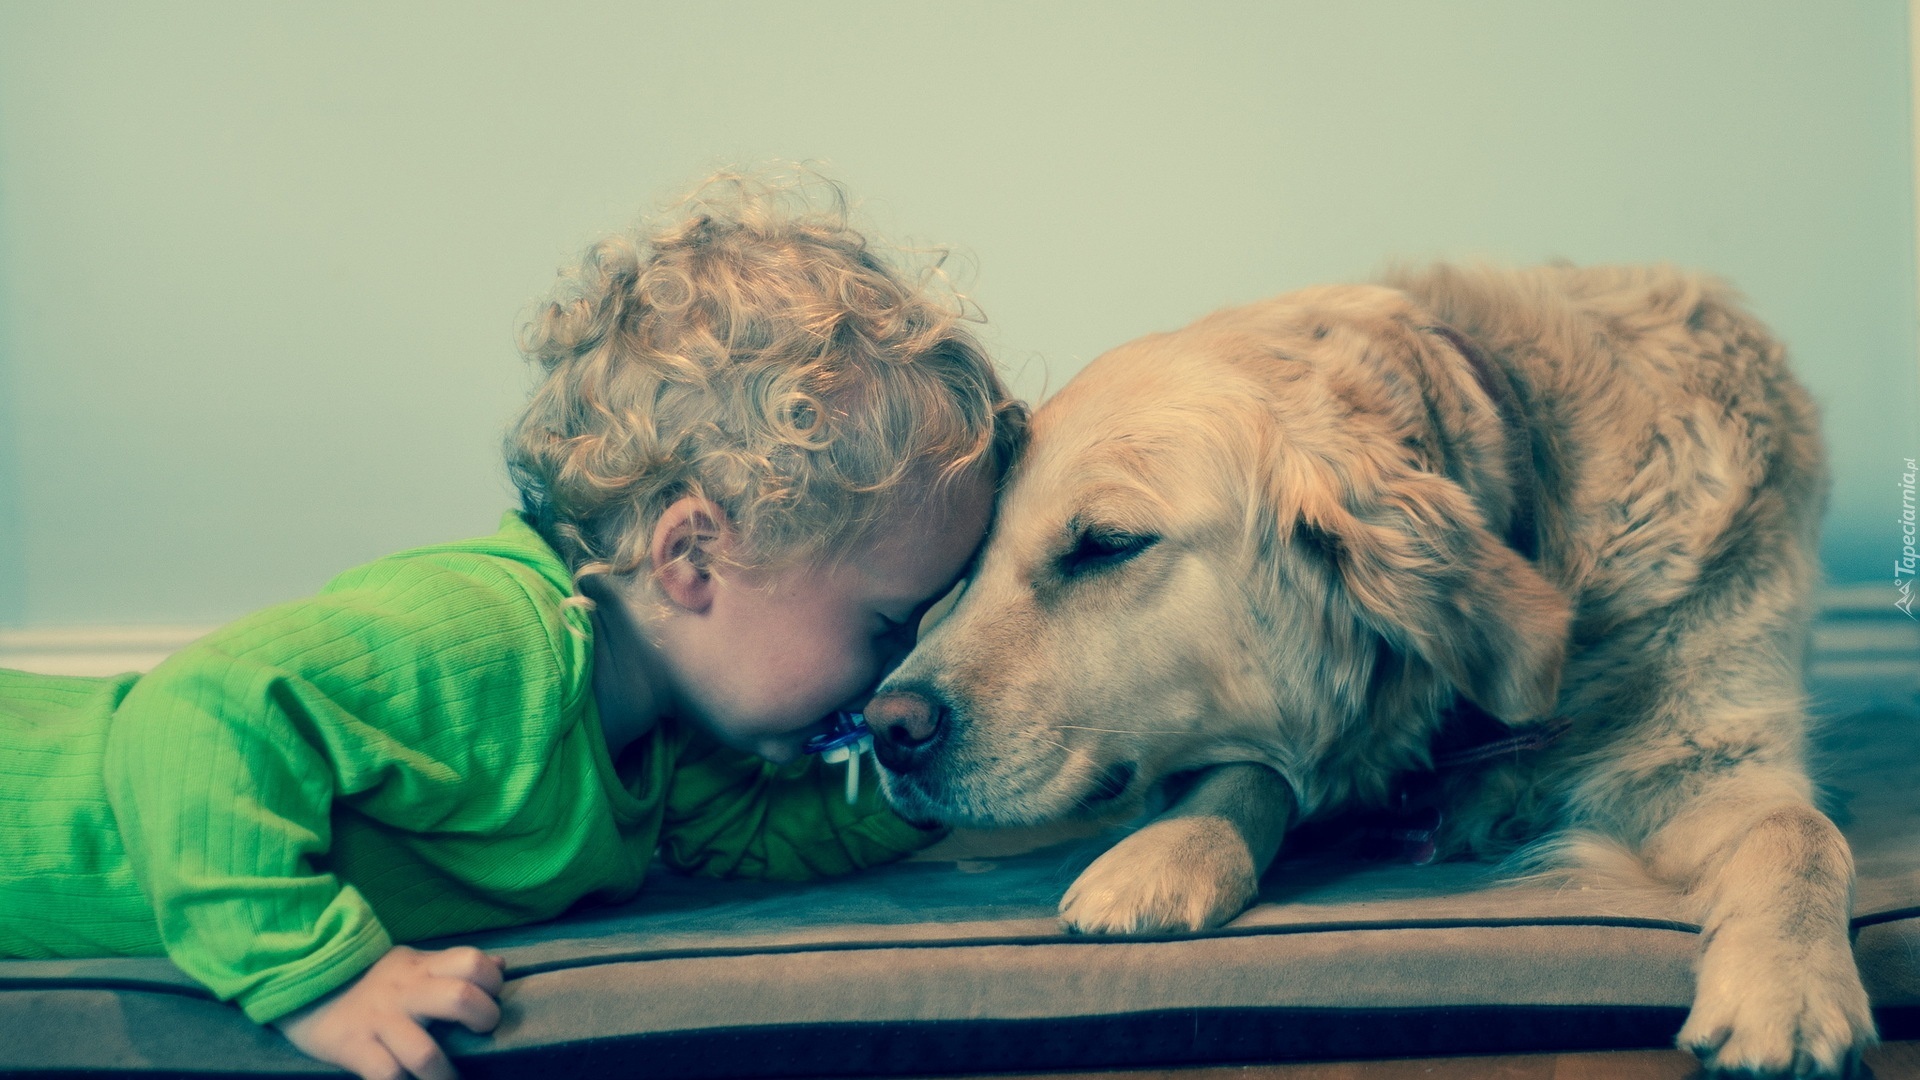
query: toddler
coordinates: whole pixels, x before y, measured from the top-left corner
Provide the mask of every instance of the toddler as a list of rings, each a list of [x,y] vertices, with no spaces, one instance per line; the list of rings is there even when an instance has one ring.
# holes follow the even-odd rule
[[[1025,417],[966,328],[953,298],[896,270],[848,225],[838,188],[824,209],[805,187],[722,176],[647,234],[613,236],[592,248],[528,327],[522,346],[545,374],[507,443],[508,467],[524,503],[489,537],[407,551],[344,573],[314,597],[250,616],[195,643],[146,674],[87,680],[0,671],[0,958],[162,953],[256,1021],[275,1024],[303,1051],[366,1077],[451,1077],[452,1068],[424,1025],[438,1018],[486,1032],[498,1022],[503,963],[468,946],[418,952],[401,943],[551,918],[578,903],[632,897],[653,857],[689,873],[787,879],[842,873],[904,855],[936,838],[892,815],[874,793],[849,804],[837,775],[798,754],[840,711],[855,710],[911,644],[921,615],[960,578],[986,529],[994,491],[1025,430]]]

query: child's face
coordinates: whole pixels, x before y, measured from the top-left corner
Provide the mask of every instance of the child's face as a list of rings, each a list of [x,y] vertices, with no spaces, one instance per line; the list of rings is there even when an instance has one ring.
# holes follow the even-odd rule
[[[985,534],[992,510],[992,487],[985,479],[971,475],[949,486],[941,497],[921,501],[894,519],[876,541],[825,567],[757,573],[737,571],[715,581],[711,607],[698,617],[681,616],[659,642],[674,673],[676,703],[685,718],[730,746],[780,763],[797,757],[806,738],[821,731],[836,710],[860,710],[881,677],[908,653],[921,616],[955,584]]]

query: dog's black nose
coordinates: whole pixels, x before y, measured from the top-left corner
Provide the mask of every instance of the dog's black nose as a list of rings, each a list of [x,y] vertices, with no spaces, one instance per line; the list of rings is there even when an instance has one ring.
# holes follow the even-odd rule
[[[949,709],[935,691],[923,688],[901,688],[877,695],[866,704],[863,715],[873,732],[875,753],[882,765],[897,773],[909,772],[922,765],[932,756],[948,725]]]

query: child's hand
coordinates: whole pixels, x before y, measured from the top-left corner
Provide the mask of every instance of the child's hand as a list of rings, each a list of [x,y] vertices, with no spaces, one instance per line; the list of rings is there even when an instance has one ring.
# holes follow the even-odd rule
[[[396,945],[353,982],[274,1023],[296,1047],[314,1058],[345,1068],[366,1080],[401,1080],[409,1075],[424,1080],[452,1080],[457,1076],[448,1058],[424,1027],[425,1020],[452,1020],[477,1033],[491,1031],[502,1016],[496,998],[503,985],[504,961],[467,946],[427,952]]]

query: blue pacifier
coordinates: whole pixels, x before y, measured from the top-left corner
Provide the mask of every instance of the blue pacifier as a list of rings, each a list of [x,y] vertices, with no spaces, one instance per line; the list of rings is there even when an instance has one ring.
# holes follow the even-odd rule
[[[836,712],[831,730],[812,737],[803,744],[802,751],[807,754],[819,755],[822,761],[831,764],[845,762],[847,766],[846,783],[846,800],[850,804],[857,800],[859,788],[860,756],[872,750],[872,734],[860,713]]]

